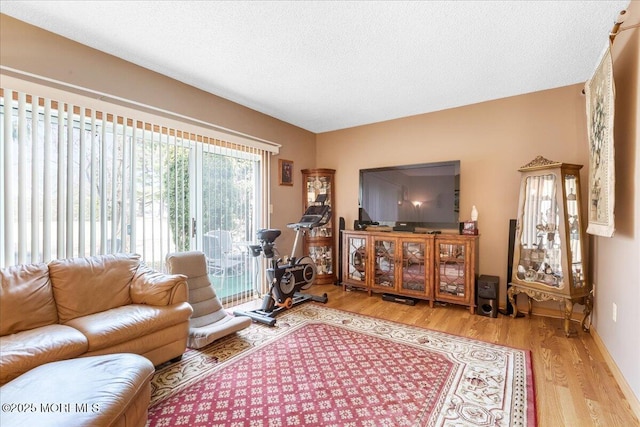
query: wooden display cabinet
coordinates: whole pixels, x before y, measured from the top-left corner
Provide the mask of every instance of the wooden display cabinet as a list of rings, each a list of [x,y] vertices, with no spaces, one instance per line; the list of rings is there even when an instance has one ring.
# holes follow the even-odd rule
[[[378,292],[429,300],[432,307],[434,300],[469,306],[471,312],[475,312],[475,273],[477,265],[476,244],[478,236],[438,235],[389,232],[343,231],[343,276],[341,280],[344,289],[351,287],[365,289],[369,293]],[[461,252],[463,256],[447,257],[443,255],[445,248]],[[454,282],[457,290],[453,293],[447,291]],[[442,292],[439,286],[433,286],[444,282]],[[454,278],[449,278],[452,273]]]
[[[335,218],[333,214],[330,220],[323,226],[314,228],[306,233],[303,240],[303,248],[304,254],[309,256],[315,263],[317,271],[316,279],[314,283],[319,284],[336,284],[335,263],[335,238],[334,234],[335,226]],[[316,203],[317,197],[322,194],[326,194],[327,198],[325,203],[329,205],[333,211],[335,205],[334,190],[333,192],[335,170],[331,169],[302,169],[303,209],[303,213],[310,206]]]
[[[561,301],[564,306],[564,333],[569,336],[573,307],[576,303],[585,305],[582,327],[587,332],[586,320],[592,309],[592,297],[584,246],[585,238],[581,208],[580,173],[581,165],[554,162],[540,156],[519,169],[522,173],[514,249],[513,272],[507,297],[514,308],[513,316],[517,317],[518,311],[515,297],[522,292],[529,297],[528,302],[529,315],[532,309],[532,299],[538,301]]]

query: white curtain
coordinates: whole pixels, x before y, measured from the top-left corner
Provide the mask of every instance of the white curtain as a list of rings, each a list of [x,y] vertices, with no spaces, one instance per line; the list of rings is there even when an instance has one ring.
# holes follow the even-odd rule
[[[0,153],[0,201],[0,267],[24,263],[45,262],[55,259],[115,252],[138,252],[148,265],[164,271],[164,257],[171,251],[201,248],[202,231],[197,225],[197,218],[207,217],[219,227],[222,220],[212,218],[198,196],[205,192],[216,194],[200,176],[208,174],[202,165],[203,153],[214,153],[225,158],[237,170],[235,159],[253,167],[252,184],[243,183],[242,191],[238,191],[238,177],[216,184],[227,197],[222,205],[239,204],[239,210],[217,212],[242,240],[251,240],[256,227],[264,226],[267,190],[268,151],[137,119],[3,88],[0,92],[0,137],[2,141]],[[228,198],[239,193],[244,193],[242,201]]]

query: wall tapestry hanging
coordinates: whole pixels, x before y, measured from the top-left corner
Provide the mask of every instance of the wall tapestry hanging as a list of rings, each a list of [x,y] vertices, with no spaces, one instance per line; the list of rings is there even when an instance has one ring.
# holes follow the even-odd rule
[[[611,237],[615,231],[614,218],[615,189],[614,141],[613,137],[615,89],[614,84],[610,46],[608,45],[593,76],[585,85],[586,105],[589,147],[589,200],[587,233],[600,236]]]

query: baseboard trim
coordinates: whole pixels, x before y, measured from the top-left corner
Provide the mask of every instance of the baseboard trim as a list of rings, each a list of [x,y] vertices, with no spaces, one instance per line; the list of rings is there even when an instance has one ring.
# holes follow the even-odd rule
[[[602,354],[605,361],[626,399],[629,404],[630,408],[638,420],[640,420],[640,400],[636,396],[619,369],[596,330],[593,326],[591,326],[590,333],[596,345]]]

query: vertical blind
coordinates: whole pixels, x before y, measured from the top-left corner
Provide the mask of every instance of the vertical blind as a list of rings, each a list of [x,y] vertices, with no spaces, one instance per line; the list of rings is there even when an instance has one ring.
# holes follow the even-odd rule
[[[161,271],[165,269],[164,260],[168,252],[202,248],[202,236],[211,230],[227,230],[237,242],[253,241],[256,228],[264,226],[268,179],[269,153],[261,148],[250,147],[149,122],[3,88],[0,92],[0,135],[2,142],[0,153],[0,199],[3,205],[0,214],[0,266],[49,261],[53,259],[121,252],[139,253],[147,265]]]

